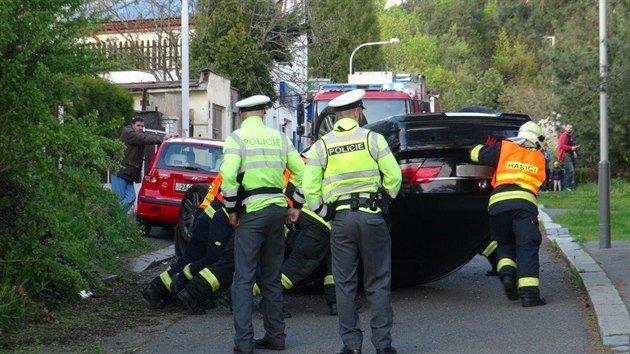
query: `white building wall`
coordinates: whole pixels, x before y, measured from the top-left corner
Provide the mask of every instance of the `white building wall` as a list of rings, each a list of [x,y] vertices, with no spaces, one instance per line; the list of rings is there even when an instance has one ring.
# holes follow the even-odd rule
[[[192,125],[194,137],[212,137],[212,119],[221,119],[221,139],[225,139],[231,132],[232,125],[233,97],[230,79],[208,72],[206,81],[199,82],[199,86],[190,88],[189,93],[190,125]],[[178,133],[182,132],[180,119],[181,115],[181,86],[171,88],[148,88],[148,104],[145,110],[158,110],[167,116],[178,118]],[[138,111],[142,109],[142,90],[138,89],[130,91],[133,97],[134,109]],[[211,109],[214,104],[222,108],[221,116],[212,118]],[[125,84],[138,84],[125,82]],[[167,84],[170,82],[162,82]]]
[[[209,101],[207,107],[212,107],[213,104],[222,107],[221,117],[215,117],[209,114],[210,118],[208,122],[208,128],[207,132],[208,136],[212,136],[213,119],[219,119],[222,121],[221,128],[221,138],[224,140],[232,131],[231,127],[232,111],[234,107],[232,103],[231,85],[231,81],[224,77],[212,74],[208,79],[207,94]]]

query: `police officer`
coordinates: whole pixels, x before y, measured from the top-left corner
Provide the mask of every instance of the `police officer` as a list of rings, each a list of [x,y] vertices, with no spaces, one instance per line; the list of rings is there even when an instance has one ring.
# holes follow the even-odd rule
[[[296,185],[301,185],[304,166],[298,152],[293,147],[288,137],[280,132],[265,126],[263,120],[265,108],[270,102],[269,96],[257,95],[240,101],[235,104],[240,110],[240,116],[243,121],[240,129],[233,132],[226,140],[224,146],[224,159],[220,169],[223,179],[222,187],[225,205],[231,225],[237,226],[235,234],[235,270],[231,290],[234,311],[235,341],[234,353],[252,352],[254,347],[261,349],[283,350],[285,346],[285,324],[282,315],[283,295],[280,272],[285,249],[284,226],[286,221],[296,222],[297,215],[288,213],[287,204],[283,191],[284,183],[284,169],[288,168]],[[254,331],[252,321],[252,288],[257,278],[265,304],[263,311],[265,333],[264,337],[254,341]],[[238,192],[241,187],[243,191],[242,207],[237,211]]]
[[[530,121],[521,126],[517,137],[507,139],[495,144],[484,144],[473,147],[470,152],[470,158],[474,162],[495,167],[496,169],[491,183],[494,188],[489,199],[491,238],[498,243],[497,253],[498,261],[497,270],[507,297],[511,300],[518,300],[520,296],[522,306],[527,307],[545,305],[545,300],[540,296],[539,283],[539,248],[542,238],[539,230],[537,196],[540,186],[545,182],[545,159],[540,147],[545,139],[542,129],[535,123]]]
[[[359,261],[363,263],[364,271],[363,281],[371,311],[372,342],[378,353],[395,353],[392,343],[391,331],[393,320],[390,285],[391,281],[391,241],[386,221],[381,213],[391,199],[395,198],[401,185],[401,171],[383,136],[359,127],[363,109],[362,99],[365,94],[365,90],[353,90],[333,99],[328,105],[335,108],[337,121],[331,131],[316,142],[309,152],[303,184],[306,206],[311,210],[327,219],[332,217],[331,242],[333,275],[335,280],[340,334],[344,346],[339,353],[361,353],[362,335],[355,301],[357,296]]]

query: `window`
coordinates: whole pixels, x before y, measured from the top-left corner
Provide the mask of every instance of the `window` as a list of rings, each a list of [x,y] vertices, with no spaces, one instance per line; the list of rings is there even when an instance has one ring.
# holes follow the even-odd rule
[[[189,144],[171,143],[164,147],[157,163],[157,167],[161,168],[179,170],[187,170],[209,172],[218,172],[223,156],[222,148],[217,146],[211,146],[199,144]]]

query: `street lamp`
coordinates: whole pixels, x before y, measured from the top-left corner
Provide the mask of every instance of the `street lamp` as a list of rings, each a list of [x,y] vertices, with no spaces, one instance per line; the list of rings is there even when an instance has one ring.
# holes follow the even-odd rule
[[[349,74],[352,75],[353,73],[352,63],[353,57],[357,50],[361,48],[361,47],[373,45],[378,45],[396,43],[400,42],[399,38],[392,38],[387,41],[376,42],[372,42],[364,43],[355,48],[353,52],[351,54],[349,62]]]

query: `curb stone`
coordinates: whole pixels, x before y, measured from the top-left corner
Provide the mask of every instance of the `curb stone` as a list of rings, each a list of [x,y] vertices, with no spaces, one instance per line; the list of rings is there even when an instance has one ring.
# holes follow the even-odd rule
[[[162,264],[170,260],[175,257],[175,253],[174,244],[167,247],[135,258],[131,261],[131,270],[136,273],[142,272],[159,264]]]
[[[604,271],[594,259],[572,238],[567,229],[556,223],[546,214],[540,204],[539,209],[539,220],[542,222],[548,238],[555,242],[567,260],[581,278],[595,311],[599,329],[603,344],[610,347],[614,353],[630,353],[630,315],[616,288]]]

